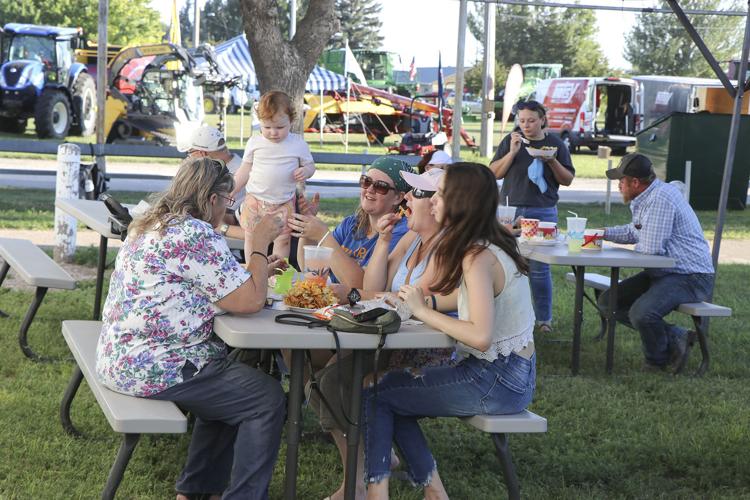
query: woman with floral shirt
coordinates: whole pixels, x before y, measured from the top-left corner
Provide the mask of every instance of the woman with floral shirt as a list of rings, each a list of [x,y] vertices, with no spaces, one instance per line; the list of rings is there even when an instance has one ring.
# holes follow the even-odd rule
[[[268,245],[282,230],[281,220],[268,215],[255,228],[251,244],[246,244],[247,265],[244,269],[234,259],[223,237],[214,230],[232,201],[233,177],[222,162],[208,158],[184,160],[170,187],[155,200],[149,211],[132,223],[116,261],[103,314],[103,326],[97,349],[97,373],[103,383],[113,390],[134,396],[173,401],[197,416],[185,467],[176,485],[177,500],[186,500],[200,496],[251,499],[267,498],[269,485],[279,446],[285,408],[284,393],[276,380],[244,364],[226,359],[226,346],[213,332],[213,317],[222,311],[247,314],[259,311],[265,302],[269,269],[285,266],[278,258],[265,256]]]

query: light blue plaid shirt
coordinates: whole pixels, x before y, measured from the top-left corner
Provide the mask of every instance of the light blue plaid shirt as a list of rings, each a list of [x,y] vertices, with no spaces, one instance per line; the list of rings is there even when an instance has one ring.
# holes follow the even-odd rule
[[[679,274],[714,273],[711,255],[700,224],[694,212],[677,188],[658,179],[630,203],[630,208],[633,215],[633,221],[626,225],[606,228],[604,239],[618,243],[635,244],[635,251],[646,254],[672,257],[676,263],[675,268],[652,270],[659,274],[675,273]]]

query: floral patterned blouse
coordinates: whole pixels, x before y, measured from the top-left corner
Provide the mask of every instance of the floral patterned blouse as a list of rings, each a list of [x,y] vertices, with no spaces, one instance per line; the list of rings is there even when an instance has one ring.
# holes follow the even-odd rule
[[[103,384],[118,392],[138,396],[154,395],[182,381],[181,370],[188,360],[200,371],[209,361],[226,356],[225,344],[213,333],[213,317],[222,310],[213,304],[238,288],[249,278],[250,274],[237,263],[222,237],[206,222],[188,216],[184,220],[169,226],[164,235],[151,231],[132,238],[128,235],[118,254],[103,312],[103,324],[97,348],[97,373]]]

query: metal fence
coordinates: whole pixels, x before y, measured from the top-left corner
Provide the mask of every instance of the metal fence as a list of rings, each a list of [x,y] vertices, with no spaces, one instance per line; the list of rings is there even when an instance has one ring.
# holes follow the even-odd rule
[[[173,146],[142,145],[101,144],[71,142],[80,148],[82,156],[86,155],[95,156],[113,156],[143,158],[170,158],[181,159],[185,157],[185,153],[180,152]],[[52,141],[28,140],[0,140],[0,152],[11,152],[56,155],[60,143]],[[366,154],[353,154],[318,152],[312,152],[313,158],[316,164],[354,165],[360,166],[363,173],[371,163],[382,155]],[[169,180],[172,176],[153,174],[107,173],[108,177],[126,179],[142,179]],[[352,181],[330,180],[308,180],[307,184],[311,186],[340,187],[357,187],[357,183]],[[3,169],[1,173],[10,174],[39,175],[55,175],[55,170],[38,170],[34,171],[18,169]],[[416,164],[420,160],[420,156],[393,155],[412,165]],[[230,150],[242,157],[243,150]]]

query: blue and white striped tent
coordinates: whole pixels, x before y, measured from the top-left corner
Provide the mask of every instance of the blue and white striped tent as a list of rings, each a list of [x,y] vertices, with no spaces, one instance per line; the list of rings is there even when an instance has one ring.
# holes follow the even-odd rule
[[[228,76],[238,76],[244,79],[249,87],[257,87],[257,79],[255,69],[251,57],[245,35],[241,34],[214,47],[219,68]],[[317,93],[321,91],[346,90],[346,80],[344,76],[322,68],[316,65],[308,78],[305,91]]]

